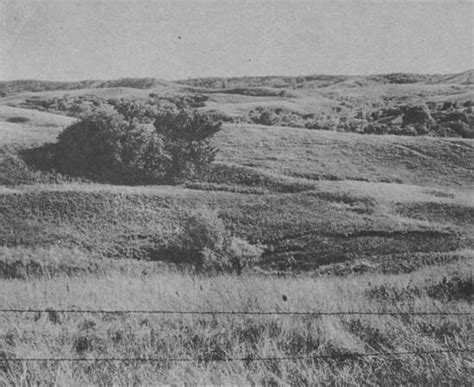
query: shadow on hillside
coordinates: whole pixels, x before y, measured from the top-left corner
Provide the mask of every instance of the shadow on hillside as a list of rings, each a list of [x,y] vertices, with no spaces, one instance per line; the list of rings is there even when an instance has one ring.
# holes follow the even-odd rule
[[[148,181],[144,180],[142,176],[135,176],[128,174],[111,173],[91,174],[83,174],[78,167],[77,174],[70,166],[64,167],[59,160],[58,153],[58,147],[56,143],[47,143],[40,146],[19,151],[19,155],[28,167],[30,169],[35,172],[42,172],[48,174],[60,175],[67,180],[71,179],[75,180],[105,184],[120,185],[136,186],[164,184],[168,185],[177,183],[169,180],[158,180]]]
[[[24,149],[19,152],[20,156],[31,169],[44,172],[59,172],[58,167],[55,163],[56,148],[56,144],[52,143],[48,143],[34,148]]]
[[[49,174],[60,174],[61,176],[89,182],[118,185],[128,185],[132,186],[143,185],[174,185],[183,183],[187,188],[210,191],[216,190],[246,193],[258,193],[267,192],[296,193],[315,189],[315,181],[302,178],[293,178],[285,175],[271,174],[257,168],[221,163],[213,163],[207,170],[191,179],[180,181],[172,181],[167,179],[144,181],[142,177],[113,173],[107,174],[103,173],[99,175],[95,174],[85,175],[78,170],[76,174],[72,168],[63,168],[58,156],[58,148],[56,143],[48,143],[40,146],[19,151],[19,155],[28,168],[34,172],[41,172]],[[329,176],[318,176],[317,180],[340,180]]]

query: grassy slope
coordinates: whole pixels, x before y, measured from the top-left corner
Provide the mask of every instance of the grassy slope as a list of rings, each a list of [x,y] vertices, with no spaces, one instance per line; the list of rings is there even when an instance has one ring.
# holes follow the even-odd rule
[[[218,160],[225,162],[265,169],[286,175],[314,179],[344,179],[393,182],[434,186],[470,186],[474,184],[474,141],[460,141],[456,139],[444,139],[424,137],[418,138],[395,136],[360,135],[356,134],[300,129],[263,127],[247,125],[228,125],[218,138],[218,145],[221,150]]]
[[[41,174],[25,175],[20,159],[13,172],[10,164],[2,163],[10,174],[10,188],[0,191],[0,207],[3,214],[0,231],[2,244],[12,247],[46,248],[57,245],[85,249],[105,256],[164,259],[162,247],[167,239],[174,237],[173,231],[186,211],[201,206],[208,206],[219,211],[230,229],[236,234],[269,245],[264,266],[270,269],[314,270],[323,265],[334,263],[350,264],[365,257],[373,262],[389,257],[398,262],[410,253],[427,254],[435,260],[437,256],[429,254],[471,246],[473,204],[468,192],[472,181],[472,140],[458,140],[393,136],[366,136],[310,130],[239,125],[227,125],[215,140],[220,151],[213,180],[209,183],[194,184],[190,190],[177,187],[124,187],[79,183],[51,185],[55,180]],[[18,126],[17,138],[10,141],[24,148],[30,140],[32,145],[39,139],[26,137],[23,125]],[[61,126],[45,127],[41,141],[52,141]],[[45,112],[31,116],[30,126],[49,117]],[[16,177],[25,186],[11,184]],[[406,184],[380,183],[393,181]],[[400,264],[394,263],[394,272]]]
[[[76,120],[70,117],[14,107],[0,105],[0,122],[1,146],[27,147],[41,144],[47,142],[54,141],[61,130]],[[9,120],[20,117],[26,120],[20,123],[9,122]]]
[[[237,125],[227,127],[216,139],[221,151],[213,180],[189,187],[125,187],[75,182],[55,184],[57,177],[28,170],[15,150],[53,140],[66,122],[59,116],[0,107],[0,126],[2,146],[0,200],[0,238],[1,306],[7,308],[46,307],[100,309],[249,310],[259,311],[346,310],[382,311],[387,309],[468,312],[472,309],[472,284],[469,280],[473,258],[472,141],[422,138],[362,136],[325,132]],[[61,363],[0,363],[0,384],[72,383],[121,384],[196,383],[205,384],[399,384],[468,384],[472,373],[472,357],[465,353],[354,359],[350,353],[467,349],[473,321],[462,317],[351,316],[314,318],[248,317],[198,317],[122,315],[41,315],[0,315],[0,357],[124,357],[131,356],[208,358],[215,357],[344,355],[346,360],[214,363]],[[171,271],[170,265],[103,257],[165,257],[156,246],[172,236],[183,211],[205,204],[219,210],[229,228],[240,235],[269,244],[263,268],[330,274],[367,273],[343,277],[301,275],[290,279],[248,274],[239,278],[227,276],[208,278]],[[11,116],[27,116],[32,120],[26,124],[4,123]]]

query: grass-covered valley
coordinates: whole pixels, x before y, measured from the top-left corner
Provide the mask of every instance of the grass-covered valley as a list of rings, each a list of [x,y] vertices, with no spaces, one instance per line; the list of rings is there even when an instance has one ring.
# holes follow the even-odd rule
[[[0,358],[112,357],[189,358],[197,362],[100,362],[60,362],[0,363],[0,383],[28,385],[42,383],[149,384],[163,383],[300,385],[331,384],[468,384],[473,372],[470,347],[472,300],[472,263],[474,256],[474,141],[472,137],[472,71],[452,76],[421,76],[406,74],[366,77],[271,77],[161,82],[153,79],[71,83],[21,82],[0,84],[0,241],[1,309],[30,309],[264,311],[394,311],[455,312],[460,316],[219,316],[36,313],[0,314]],[[211,142],[218,151],[209,171],[201,177],[172,184],[124,185],[85,176],[72,176],[34,162],[32,157],[90,109],[121,99],[197,110],[225,123]],[[192,257],[180,255],[174,247],[189,213],[202,210],[214,213],[230,235],[262,248],[261,259],[241,272],[208,273],[196,269]],[[310,359],[260,362],[225,362],[225,358],[306,357]],[[358,357],[360,353],[444,351],[457,350],[465,352]]]

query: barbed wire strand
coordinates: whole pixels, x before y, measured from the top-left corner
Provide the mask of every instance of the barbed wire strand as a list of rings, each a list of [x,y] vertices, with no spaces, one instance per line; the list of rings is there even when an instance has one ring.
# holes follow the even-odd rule
[[[319,312],[305,311],[185,311],[163,310],[95,310],[91,309],[87,310],[67,309],[57,309],[48,308],[44,309],[0,309],[0,313],[40,313],[97,314],[168,314],[191,315],[300,315],[315,316],[338,315],[434,315],[457,316],[469,316],[474,315],[474,312],[466,312],[416,311],[382,311],[378,312],[362,311],[336,311],[332,312],[328,311]]]
[[[326,359],[342,359],[347,360],[356,358],[400,356],[411,355],[448,354],[449,353],[472,353],[474,349],[461,349],[455,350],[452,349],[448,350],[418,351],[385,352],[371,353],[352,353],[342,354],[320,355],[305,356],[283,357],[254,357],[250,356],[238,358],[213,358],[203,359],[181,358],[169,358],[165,357],[155,358],[146,358],[142,357],[130,358],[0,358],[0,362],[90,362],[152,362],[156,363],[163,362],[254,362],[277,361],[292,361]]]

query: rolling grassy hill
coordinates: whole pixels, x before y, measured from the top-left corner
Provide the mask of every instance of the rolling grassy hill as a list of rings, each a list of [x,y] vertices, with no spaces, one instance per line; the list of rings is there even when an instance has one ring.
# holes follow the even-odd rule
[[[55,114],[0,105],[0,120],[1,142],[1,146],[30,147],[36,145],[40,145],[46,142],[54,141],[59,133],[67,126],[74,122],[74,118],[64,116]]]
[[[462,73],[453,75],[432,75],[396,74],[365,76],[333,76],[315,75],[300,77],[248,77],[223,79],[219,78],[195,79],[173,82],[159,80],[151,78],[104,81],[63,82],[23,81],[0,82],[0,105],[4,105],[42,109],[63,109],[53,104],[59,100],[87,99],[91,96],[105,100],[112,98],[139,99],[145,100],[151,95],[158,95],[162,100],[193,95],[203,97],[205,101],[200,108],[203,111],[218,113],[224,117],[245,119],[257,109],[283,110],[300,116],[313,115],[330,115],[351,117],[361,110],[368,111],[410,103],[439,103],[456,101],[461,102],[474,100],[473,70]],[[61,112],[71,113],[68,108]]]
[[[362,136],[350,133],[284,128],[273,128],[243,125],[228,125],[218,136],[217,145],[221,150],[218,161],[252,167],[294,177],[301,177],[314,180],[352,180],[440,186],[471,186],[474,182],[474,141],[425,137],[419,138],[396,136]]]
[[[32,170],[21,157],[21,150],[55,140],[56,135],[73,119],[53,114],[3,106],[0,110],[3,132],[2,163],[4,188],[0,192],[0,207],[2,211],[1,243],[9,249],[25,246],[42,249],[57,246],[83,249],[99,256],[166,260],[166,243],[186,212],[194,208],[205,206],[217,210],[235,235],[268,245],[263,265],[269,270],[318,270],[325,264],[349,267],[367,258],[376,268],[379,260],[387,263],[387,257],[393,257],[392,271],[399,270],[401,261],[411,254],[427,254],[437,261],[439,253],[450,255],[452,251],[472,246],[473,201],[470,195],[473,186],[474,144],[473,140],[366,135],[228,123],[214,140],[220,151],[208,181],[190,183],[185,187],[123,187],[76,181],[52,173]],[[6,122],[19,115],[30,121],[18,123]]]
[[[262,385],[377,384],[468,385],[473,371],[469,345],[472,326],[472,264],[474,256],[474,140],[450,137],[373,135],[227,122],[214,140],[219,152],[208,178],[178,186],[124,186],[104,184],[36,168],[28,162],[28,151],[55,140],[60,131],[75,120],[67,109],[61,111],[59,101],[75,104],[75,97],[91,103],[108,98],[146,99],[152,92],[166,99],[199,95],[197,108],[240,117],[259,107],[285,109],[296,114],[328,113],[341,106],[341,113],[384,102],[390,106],[401,101],[464,101],[472,97],[471,74],[451,76],[392,75],[372,77],[271,77],[191,80],[175,83],[161,83],[152,79],[64,84],[29,81],[1,85],[9,91],[0,101],[0,298],[2,308],[46,310],[33,313],[0,314],[0,379],[0,384],[117,384],[255,384]],[[216,211],[233,234],[266,246],[261,264],[240,276],[195,273],[191,262],[169,251],[187,213],[202,206]],[[181,311],[332,312],[337,315],[314,316],[284,315],[180,315],[126,314],[125,309]],[[193,361],[7,362],[1,360],[27,358],[173,358]],[[119,313],[61,313],[53,309],[115,310]],[[388,311],[459,314],[455,315],[382,314]],[[372,315],[340,314],[350,311],[376,313]],[[55,100],[50,106],[30,102]]]

